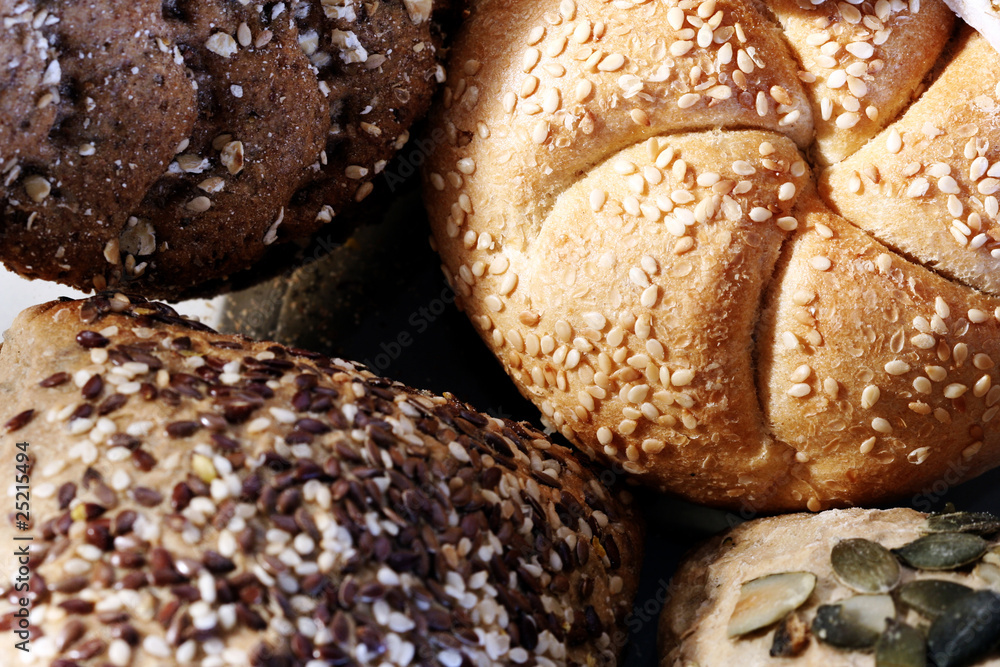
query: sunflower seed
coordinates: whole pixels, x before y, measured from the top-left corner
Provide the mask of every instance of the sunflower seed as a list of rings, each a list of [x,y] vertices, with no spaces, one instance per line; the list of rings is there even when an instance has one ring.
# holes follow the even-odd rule
[[[743,583],[740,597],[729,621],[727,633],[729,637],[736,637],[773,624],[803,604],[815,588],[816,575],[806,572],[792,572],[768,575]]]
[[[929,657],[937,667],[962,667],[972,664],[991,650],[1000,637],[1000,596],[990,591],[977,591],[960,599],[952,605],[933,622],[928,633],[927,647]]]
[[[892,551],[907,564],[917,569],[928,570],[951,570],[975,562],[986,552],[987,542],[977,535],[965,533],[934,533],[918,539]]]
[[[958,600],[969,595],[974,592],[971,588],[952,581],[932,579],[926,579],[908,582],[900,587],[898,593],[900,601],[932,620],[937,617]]]
[[[831,564],[838,579],[846,586],[862,593],[885,593],[891,591],[899,583],[900,571],[898,562],[889,551],[877,543],[861,538],[843,540],[835,545],[831,553]]]
[[[812,632],[823,642],[840,648],[855,649],[869,648],[875,645],[879,638],[886,629],[888,619],[894,618],[896,614],[892,598],[888,595],[858,595],[836,604],[820,606],[812,625]]]
[[[809,626],[794,612],[787,615],[776,628],[769,653],[771,657],[794,657],[800,654],[808,647],[810,637]]]
[[[875,667],[926,667],[926,641],[922,632],[906,624],[890,620],[887,629],[878,640],[875,650]]]
[[[984,512],[950,512],[952,513],[935,514],[928,516],[923,530],[928,533],[963,532],[977,533],[983,535],[995,533],[1000,531],[1000,517]]]

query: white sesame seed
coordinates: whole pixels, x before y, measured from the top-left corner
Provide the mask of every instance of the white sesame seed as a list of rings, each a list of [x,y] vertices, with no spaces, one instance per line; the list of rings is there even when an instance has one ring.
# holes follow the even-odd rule
[[[935,298],[935,311],[937,315],[943,319],[947,319],[950,315],[950,309],[947,303],[939,296]]]
[[[811,393],[812,389],[810,385],[805,383],[798,383],[791,386],[787,391],[788,395],[799,398],[806,397]]]
[[[901,360],[892,360],[885,364],[884,368],[887,373],[891,375],[901,375],[909,372],[911,368],[909,364]]]
[[[607,56],[601,60],[597,67],[598,70],[606,72],[614,72],[621,68],[625,62],[625,58],[622,54],[614,53]]]
[[[832,266],[832,262],[828,257],[816,255],[809,260],[811,267],[819,271],[828,271]]]
[[[853,42],[845,47],[846,50],[853,55],[864,60],[871,58],[874,53],[874,47],[866,42]]]
[[[878,401],[881,393],[879,388],[874,385],[867,385],[862,393],[861,402],[861,407],[865,409],[869,409],[875,405]]]
[[[678,97],[677,106],[682,109],[687,109],[692,107],[700,101],[702,95],[695,93],[687,93]]]
[[[673,372],[671,375],[671,383],[673,386],[680,387],[689,385],[693,380],[695,376],[694,370],[686,369],[681,369]]]
[[[886,142],[886,148],[889,153],[894,154],[898,153],[902,147],[902,142],[901,137],[897,129],[894,127],[888,131]]]
[[[943,393],[946,398],[953,399],[957,399],[967,392],[968,388],[966,385],[959,383],[952,383],[945,386]]]
[[[872,420],[871,425],[872,429],[883,434],[891,434],[893,429],[890,424],[886,419],[879,417]]]

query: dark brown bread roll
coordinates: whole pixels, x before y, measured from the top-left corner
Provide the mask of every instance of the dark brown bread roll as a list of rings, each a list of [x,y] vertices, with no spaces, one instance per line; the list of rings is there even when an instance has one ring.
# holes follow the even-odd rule
[[[469,665],[504,664],[614,665],[620,646],[613,641],[635,594],[641,534],[627,497],[610,492],[566,450],[525,425],[487,417],[464,404],[392,383],[346,361],[214,332],[180,317],[163,304],[101,296],[82,301],[55,302],[29,309],[18,318],[0,350],[0,388],[5,416],[4,452],[13,456],[15,441],[27,442],[31,460],[32,665],[307,665],[359,663]],[[13,545],[12,516],[0,527],[0,538]],[[4,624],[14,622],[7,607]]]
[[[440,71],[429,18],[430,0],[393,0],[373,3],[301,1],[266,3],[172,0],[165,2],[4,2],[0,11],[0,261],[27,277],[54,280],[86,290],[124,284],[147,293],[173,297],[219,289],[251,279],[246,273],[264,259],[283,258],[319,230],[344,235],[342,216],[371,194],[378,175],[394,152],[407,141],[409,126],[424,113]]]

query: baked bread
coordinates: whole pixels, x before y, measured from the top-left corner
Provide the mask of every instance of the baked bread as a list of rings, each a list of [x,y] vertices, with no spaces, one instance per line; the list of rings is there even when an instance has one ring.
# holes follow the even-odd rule
[[[409,127],[426,109],[440,72],[430,20],[431,0],[389,0],[382,2],[298,0],[261,5],[244,2],[74,2],[0,2],[0,193],[0,261],[24,276],[58,281],[88,291],[121,284],[148,294],[175,297],[212,292],[251,280],[261,262],[268,272],[320,230],[334,240],[348,235],[343,216],[371,193],[387,161],[407,140]]]
[[[877,664],[905,665],[924,664],[946,667],[957,665],[1000,665],[1000,652],[968,651],[972,640],[998,631],[995,617],[982,625],[967,622],[1000,599],[995,592],[1000,572],[1000,556],[994,535],[1000,527],[995,517],[958,513],[931,517],[908,509],[876,510],[849,509],[762,519],[749,522],[711,540],[689,556],[672,579],[669,597],[660,619],[660,667],[759,666],[777,664],[820,667],[871,667],[877,663],[873,652],[885,658],[891,645],[900,652]],[[894,625],[894,638],[868,631],[850,612],[884,608],[888,616],[904,626]],[[928,533],[945,528],[985,532],[986,541],[972,532]],[[935,563],[930,545],[940,545]],[[886,623],[876,612],[874,625]],[[899,659],[906,650],[911,660]],[[949,582],[913,584],[930,580]]]
[[[30,458],[31,528],[15,531],[13,515],[3,522],[0,538],[13,545],[15,535],[31,534],[31,642],[26,664],[133,667],[198,664],[303,665],[352,663],[474,665],[495,664],[614,665],[620,645],[610,640],[622,626],[636,588],[642,538],[628,498],[607,488],[567,450],[527,426],[488,417],[459,402],[391,383],[350,362],[240,337],[224,336],[179,317],[165,305],[108,294],[86,300],[54,302],[24,311],[0,347],[0,386],[5,412],[5,452],[24,441]],[[4,604],[4,626],[17,625],[8,602]]]
[[[442,106],[432,114],[432,129],[442,140],[425,171],[425,196],[444,270],[463,307],[523,393],[540,408],[544,421],[584,450],[646,483],[699,502],[757,512],[869,503],[918,490],[953,465],[967,478],[1000,462],[1000,439],[990,427],[1000,401],[993,363],[1000,353],[997,208],[990,171],[1000,159],[1000,129],[992,109],[1000,95],[1000,57],[968,29],[953,37],[953,16],[941,1],[822,2],[719,0],[642,3],[563,0],[539,3],[478,2],[453,47]],[[899,134],[905,152],[884,155],[886,140]],[[915,200],[905,195],[916,177],[929,185]],[[972,164],[988,166],[981,179],[966,179]]]

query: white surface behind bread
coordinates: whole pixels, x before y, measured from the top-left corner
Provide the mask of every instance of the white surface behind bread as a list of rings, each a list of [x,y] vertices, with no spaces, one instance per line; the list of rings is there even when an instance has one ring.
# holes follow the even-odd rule
[[[645,482],[701,502],[760,511],[867,503],[918,489],[957,461],[970,477],[1000,461],[1000,437],[991,427],[1000,399],[993,363],[1000,358],[999,299],[972,288],[982,285],[957,270],[951,283],[911,262],[940,251],[960,255],[989,277],[1000,260],[995,200],[960,177],[973,163],[1000,161],[1000,130],[967,105],[997,99],[1000,74],[991,64],[971,75],[961,63],[983,57],[980,38],[952,39],[953,16],[941,1],[836,3],[723,1],[647,3],[554,2],[517,4],[478,2],[453,47],[443,103],[431,120],[444,139],[428,160],[425,192],[444,269],[468,314],[524,394],[537,404],[548,424],[588,451]],[[865,222],[887,201],[864,201],[847,218],[875,237],[828,213],[816,194],[809,162],[844,171],[844,159],[882,131],[866,151],[887,135],[929,76],[934,80],[924,99],[939,99],[962,124],[953,125],[914,107],[898,122],[936,131],[903,138],[906,149],[938,156],[900,171],[926,173],[921,212],[901,221],[926,252],[897,253],[897,238]],[[940,222],[923,217],[939,199],[938,171],[951,170],[966,217],[975,210],[982,238],[961,248],[949,232],[946,247],[926,233]],[[882,175],[884,192],[908,200],[893,171]],[[974,157],[951,147],[968,143],[975,131]]]

